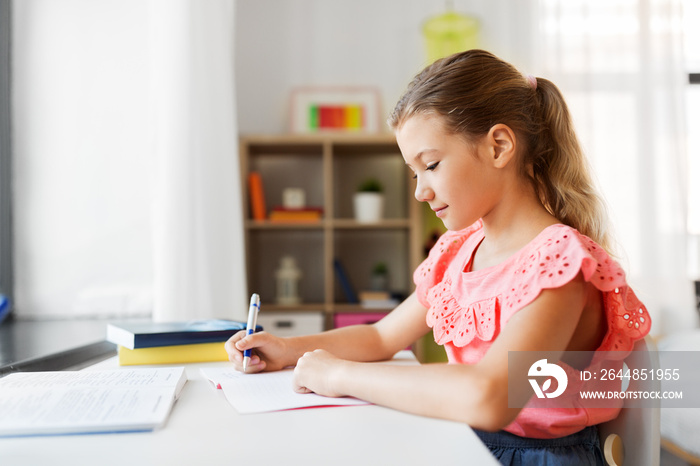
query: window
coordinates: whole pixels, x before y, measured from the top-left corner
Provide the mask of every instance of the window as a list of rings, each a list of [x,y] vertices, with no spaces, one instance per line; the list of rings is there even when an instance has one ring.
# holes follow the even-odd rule
[[[615,238],[620,246],[615,252],[626,270],[628,280],[652,314],[653,332],[671,332],[695,324],[696,317],[691,311],[692,285],[688,275],[688,205],[696,210],[696,227],[700,235],[700,190],[696,186],[690,197],[688,179],[689,165],[693,165],[692,180],[700,179],[700,162],[697,149],[688,157],[689,146],[700,147],[688,129],[697,127],[700,122],[700,86],[689,86],[687,65],[690,61],[700,64],[697,26],[700,22],[697,0],[538,0],[537,58],[541,73],[559,86],[566,98],[580,139],[609,208]],[[683,23],[690,34],[684,50]],[[700,277],[700,253],[694,257]]]
[[[601,190],[609,205],[617,239],[621,244],[625,264],[633,276],[650,276],[663,270],[678,273],[684,256],[680,251],[649,253],[659,245],[678,242],[685,233],[684,193],[680,186],[685,145],[677,141],[683,135],[681,65],[680,3],[676,0],[540,0],[540,65],[545,76],[550,77],[562,90],[570,107],[576,129]]]
[[[688,155],[688,232],[693,235],[700,235],[700,184],[696,181],[700,179],[700,133],[691,129],[700,127],[700,31],[697,26],[700,22],[700,2],[692,0],[684,0],[684,15],[683,19],[685,63],[689,78],[686,90],[686,122],[688,139],[687,143]]]

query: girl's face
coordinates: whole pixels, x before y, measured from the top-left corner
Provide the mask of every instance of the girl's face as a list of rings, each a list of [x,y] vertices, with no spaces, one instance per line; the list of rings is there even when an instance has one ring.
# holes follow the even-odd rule
[[[449,230],[459,230],[469,226],[479,219],[485,217],[496,205],[504,183],[493,163],[493,152],[486,139],[470,144],[463,138],[445,131],[439,116],[419,114],[409,118],[396,131],[396,138],[406,164],[413,171],[416,181],[415,196],[418,201],[426,202]]]

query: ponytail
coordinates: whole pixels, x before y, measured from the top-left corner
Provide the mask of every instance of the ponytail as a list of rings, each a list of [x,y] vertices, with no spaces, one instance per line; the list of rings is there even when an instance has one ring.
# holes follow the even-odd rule
[[[488,133],[492,126],[499,123],[507,124],[525,144],[519,158],[520,173],[529,180],[544,207],[560,221],[594,240],[608,251],[612,252],[606,211],[601,198],[594,187],[587,162],[575,133],[566,103],[558,88],[547,79],[525,76],[509,64],[486,51],[473,49],[441,59],[430,65],[415,77],[399,100],[388,120],[389,126],[396,131],[409,117],[418,114],[439,114],[447,130],[474,140]]]
[[[537,78],[537,90],[542,128],[539,137],[532,139],[533,145],[531,151],[532,181],[542,203],[556,218],[594,240],[610,253],[612,248],[605,206],[593,183],[589,166],[576,135],[566,103],[558,88],[549,80],[542,78]]]

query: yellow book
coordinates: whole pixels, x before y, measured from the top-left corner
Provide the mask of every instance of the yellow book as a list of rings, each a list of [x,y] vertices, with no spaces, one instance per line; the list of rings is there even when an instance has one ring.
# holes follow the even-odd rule
[[[224,348],[224,342],[213,342],[209,343],[153,347],[130,349],[122,346],[118,346],[118,359],[120,365],[176,364],[200,362],[228,361],[228,355]]]

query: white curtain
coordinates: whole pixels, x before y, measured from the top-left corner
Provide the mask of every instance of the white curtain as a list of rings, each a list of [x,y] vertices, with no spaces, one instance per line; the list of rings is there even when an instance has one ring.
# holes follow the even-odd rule
[[[155,172],[153,206],[154,248],[154,321],[212,318],[244,319],[247,300],[244,255],[234,87],[234,2],[229,0],[151,0],[151,89],[154,136]]]
[[[535,29],[535,72],[552,80],[561,88],[570,106],[578,132],[610,209],[621,260],[628,272],[630,281],[652,314],[653,334],[663,334],[696,325],[692,284],[686,273],[687,211],[686,157],[684,115],[684,87],[688,77],[683,65],[682,47],[681,6],[678,0],[538,0]]]

